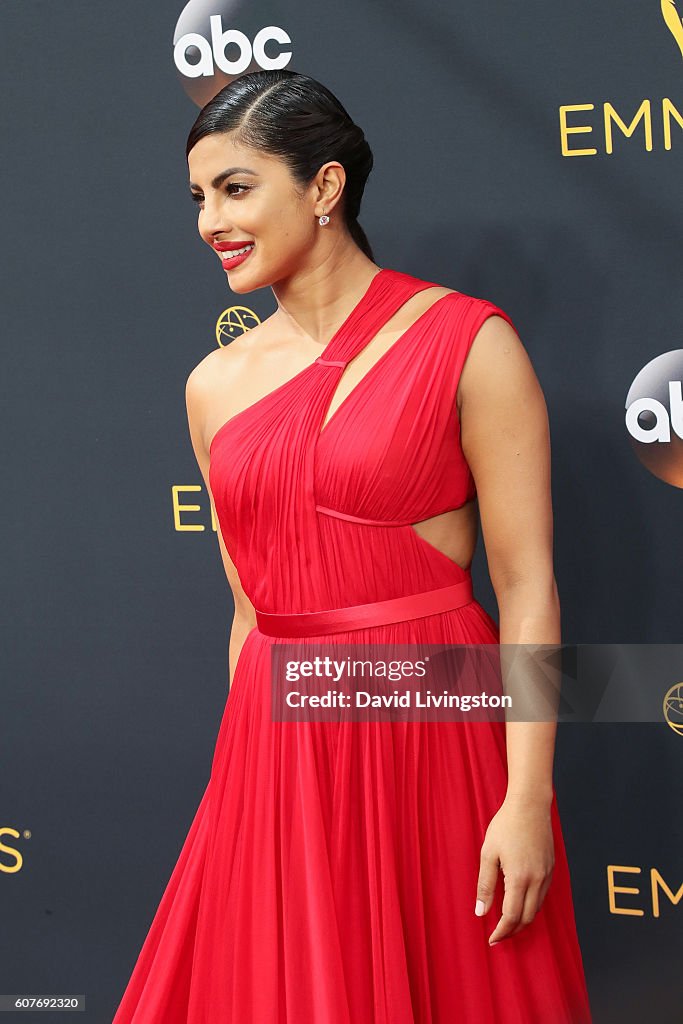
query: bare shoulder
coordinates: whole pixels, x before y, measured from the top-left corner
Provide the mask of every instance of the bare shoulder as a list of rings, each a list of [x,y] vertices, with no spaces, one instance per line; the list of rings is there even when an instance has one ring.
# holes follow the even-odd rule
[[[527,349],[515,328],[502,316],[492,313],[482,323],[472,340],[461,374],[458,387],[458,402],[460,406],[470,405],[478,398],[488,397],[489,401],[498,400],[505,392],[506,400],[518,401],[529,395],[530,390],[537,391],[538,383]]]
[[[462,294],[454,289],[440,285],[433,285],[426,291],[434,300],[449,294]]]
[[[448,295],[456,295],[461,294],[454,289],[445,286],[437,285],[430,285],[429,287],[421,290],[414,298],[427,308],[436,302]]]
[[[401,333],[408,328],[420,317],[449,294],[458,294],[452,289],[444,286],[427,283],[427,286],[418,290],[407,299],[393,314],[378,333],[391,336]]]
[[[253,328],[238,336],[227,345],[216,348],[207,353],[191,371],[186,381],[185,394],[189,425],[195,448],[198,444],[208,452],[209,439],[207,433],[212,408],[217,404],[223,405],[230,394],[237,394],[246,374],[250,372],[256,352],[260,350],[270,335],[270,317]]]
[[[261,342],[266,340],[270,332],[270,323],[271,317],[237,337],[228,344],[212,350],[204,356],[189,374],[186,386],[193,394],[201,393],[215,384],[217,376],[221,377],[236,373],[253,354],[255,349],[260,347]]]
[[[510,364],[516,361],[524,363],[529,361],[529,357],[521,338],[515,328],[502,316],[492,312],[482,323],[471,342],[468,358],[465,365],[476,370],[490,360],[501,359]]]

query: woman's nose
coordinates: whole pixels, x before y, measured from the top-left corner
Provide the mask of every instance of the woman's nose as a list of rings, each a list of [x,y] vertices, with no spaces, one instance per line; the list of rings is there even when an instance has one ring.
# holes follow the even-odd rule
[[[204,200],[204,207],[201,212],[200,225],[200,232],[205,236],[211,236],[223,232],[229,231],[232,226],[225,213],[225,209],[219,201],[209,198]]]

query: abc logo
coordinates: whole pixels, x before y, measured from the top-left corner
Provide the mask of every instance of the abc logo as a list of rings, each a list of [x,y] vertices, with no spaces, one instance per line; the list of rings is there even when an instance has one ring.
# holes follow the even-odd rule
[[[676,487],[683,488],[683,350],[674,350],[658,356],[645,366],[634,379],[627,396],[625,421],[632,447],[640,461],[655,476]]]
[[[256,15],[251,6],[234,0],[190,0],[178,19],[173,39],[173,55],[175,66],[186,92],[201,107],[233,79],[249,71],[285,68],[292,58],[291,39],[285,30],[275,25],[264,26],[256,21]]]

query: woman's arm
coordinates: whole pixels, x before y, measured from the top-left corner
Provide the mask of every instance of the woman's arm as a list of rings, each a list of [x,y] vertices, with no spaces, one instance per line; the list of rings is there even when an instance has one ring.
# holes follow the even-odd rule
[[[189,431],[194,453],[209,496],[214,520],[218,522],[209,482],[209,454],[205,433],[205,408],[209,401],[213,384],[210,359],[212,353],[189,374],[186,386],[186,403]],[[244,592],[237,570],[228,553],[219,527],[217,534],[220,553],[227,579],[233,595],[234,613],[229,642],[229,683],[231,687],[235,670],[243,644],[248,634],[256,625],[255,611],[251,602]]]
[[[550,441],[547,411],[543,393],[528,356],[514,328],[498,315],[484,321],[471,347],[458,385],[462,447],[475,479],[489,571],[498,604],[501,645],[560,645],[560,607],[553,565],[553,530],[550,469]],[[502,814],[484,843],[478,895],[489,909],[500,863],[505,873],[506,893],[503,917],[490,939],[497,940],[515,932],[532,920],[548,888],[554,857],[550,824],[556,721],[506,721],[508,783]],[[515,678],[513,689],[524,687],[524,679]],[[520,842],[520,831],[527,833]]]
[[[238,616],[235,612],[230,634],[229,649],[229,684],[232,685],[234,675],[238,660],[244,643],[249,632],[255,627],[256,623],[251,621],[242,615]]]

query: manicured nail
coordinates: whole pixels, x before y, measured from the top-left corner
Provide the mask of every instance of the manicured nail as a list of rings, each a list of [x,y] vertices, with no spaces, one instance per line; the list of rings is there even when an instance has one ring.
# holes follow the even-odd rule
[[[475,916],[482,916],[485,911],[485,904],[481,899],[477,899],[475,906]]]

